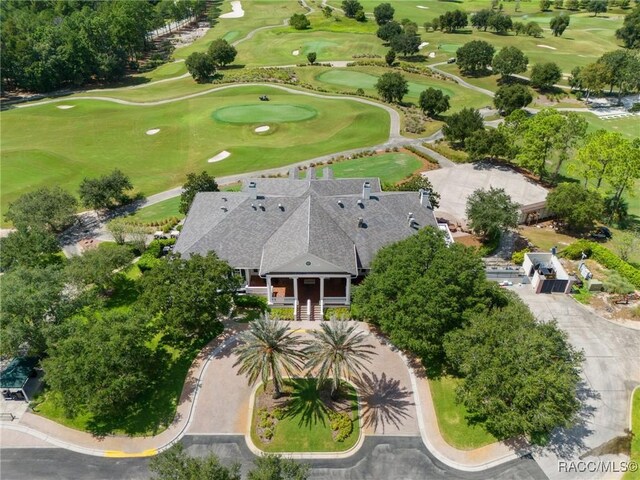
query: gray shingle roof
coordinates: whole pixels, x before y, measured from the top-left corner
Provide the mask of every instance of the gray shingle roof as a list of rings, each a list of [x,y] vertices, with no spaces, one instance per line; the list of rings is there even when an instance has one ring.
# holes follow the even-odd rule
[[[259,269],[261,274],[266,274],[284,266],[305,254],[313,255],[336,267],[336,271],[356,275],[359,268],[368,268],[377,251],[387,244],[401,240],[415,233],[419,228],[438,225],[432,211],[420,204],[418,192],[381,192],[379,179],[331,179],[327,180],[265,179],[253,179],[257,186],[258,199],[251,199],[246,183],[242,192],[207,192],[197,194],[174,250],[186,256],[196,253],[205,254],[212,250],[236,268]],[[372,194],[369,200],[362,199],[362,186],[365,181],[370,181]],[[413,227],[408,219],[410,212],[416,223]]]

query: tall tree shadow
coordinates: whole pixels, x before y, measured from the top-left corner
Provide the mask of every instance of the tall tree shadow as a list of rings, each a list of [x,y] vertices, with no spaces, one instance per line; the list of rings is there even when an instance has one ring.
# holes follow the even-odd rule
[[[384,372],[380,377],[373,372],[370,376],[366,373],[356,383],[363,405],[362,413],[362,424],[366,427],[371,427],[375,430],[381,429],[383,434],[387,425],[392,425],[398,428],[409,415],[407,409],[415,404],[409,399],[411,392],[400,384],[400,380],[388,378]]]
[[[292,388],[292,392],[289,394],[285,409],[285,417],[294,417],[299,416],[299,426],[311,427],[319,423],[325,425],[327,414],[327,407],[320,394],[316,379],[310,378],[296,378],[288,381]]]

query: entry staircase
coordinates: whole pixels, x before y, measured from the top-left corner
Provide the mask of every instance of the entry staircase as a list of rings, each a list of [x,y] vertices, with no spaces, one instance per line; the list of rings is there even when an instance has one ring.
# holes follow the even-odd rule
[[[298,304],[296,308],[295,316],[296,320],[301,321],[310,320],[312,321],[317,320],[322,320],[323,315],[322,314],[321,306],[318,304],[314,304],[310,302],[305,303],[307,304]]]

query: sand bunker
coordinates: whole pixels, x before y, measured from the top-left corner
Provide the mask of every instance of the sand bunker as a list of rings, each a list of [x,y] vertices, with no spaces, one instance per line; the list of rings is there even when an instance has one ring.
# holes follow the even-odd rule
[[[293,52],[292,50],[292,55],[297,56],[301,53],[300,52],[299,50],[294,50]]]
[[[419,50],[420,50],[429,45],[429,42],[423,42],[418,46]]]
[[[65,110],[70,109],[76,107],[73,105],[60,105],[56,107],[59,109]]]
[[[554,50],[558,50],[554,47],[546,45],[538,44],[537,46],[541,48],[544,48]]]
[[[422,9],[429,9],[429,7],[420,5],[418,5],[417,8]]]
[[[428,58],[435,58],[436,56],[436,52],[431,52],[428,54]]]
[[[265,132],[271,129],[269,128],[271,127],[264,125],[266,126],[260,126],[256,128],[255,129],[254,131],[258,133]]]
[[[213,163],[221,161],[227,158],[231,155],[231,153],[225,150],[214,156],[209,159],[208,158],[208,163]]]
[[[239,18],[243,17],[245,13],[243,9],[242,8],[241,1],[231,1],[232,12],[220,15],[219,18]]]
[[[154,135],[161,131],[160,130],[160,129],[155,128],[157,129],[151,129],[146,131],[146,134],[149,135]]]

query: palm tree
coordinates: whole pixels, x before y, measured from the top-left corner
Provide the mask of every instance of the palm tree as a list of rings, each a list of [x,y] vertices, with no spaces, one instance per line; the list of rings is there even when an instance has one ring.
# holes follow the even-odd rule
[[[366,336],[362,331],[356,332],[357,325],[333,320],[329,323],[321,323],[321,330],[311,332],[314,340],[302,351],[309,357],[305,366],[309,371],[317,371],[316,375],[320,384],[331,377],[331,396],[335,399],[342,378],[350,379],[355,376],[359,378],[359,372],[365,368],[364,362],[371,362],[371,356],[375,354],[373,346],[366,343]]]
[[[296,346],[306,346],[307,342],[300,340],[299,336],[288,330],[287,324],[273,320],[261,318],[252,322],[249,330],[243,333],[240,338],[241,344],[236,348],[235,352],[238,358],[234,366],[241,365],[238,373],[247,374],[249,383],[253,385],[259,377],[266,386],[270,378],[273,380],[274,390],[274,398],[280,398],[283,381],[283,371],[288,376],[292,376],[304,366],[304,354]]]

